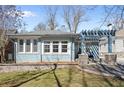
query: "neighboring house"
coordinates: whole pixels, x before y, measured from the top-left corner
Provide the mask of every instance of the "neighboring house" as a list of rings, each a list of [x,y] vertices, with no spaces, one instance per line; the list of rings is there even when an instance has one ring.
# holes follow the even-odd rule
[[[116,55],[120,58],[123,58],[124,56],[124,30],[119,30],[121,31],[116,31],[115,37],[113,37],[112,46],[112,52],[118,54]],[[100,42],[99,47],[100,54],[106,54],[108,51],[108,42],[107,37],[103,37],[105,38],[101,38]]]
[[[35,31],[31,32],[27,32],[12,34],[8,34],[9,38],[13,40],[14,44],[14,52],[13,50],[14,60],[17,62],[15,63],[32,62],[71,62],[75,60],[75,48],[76,39],[80,38],[79,37],[79,34],[69,32],[55,31]]]

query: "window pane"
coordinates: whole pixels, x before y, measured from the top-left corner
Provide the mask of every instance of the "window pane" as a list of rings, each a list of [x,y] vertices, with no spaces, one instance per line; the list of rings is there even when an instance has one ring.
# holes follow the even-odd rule
[[[19,40],[19,52],[23,52],[23,45],[24,41],[23,40]]]
[[[50,44],[50,41],[44,41],[44,44]]]
[[[44,52],[50,52],[50,41],[44,41]]]
[[[20,40],[19,44],[22,45],[23,45],[23,42],[25,41],[21,40]]]
[[[58,50],[58,45],[53,45],[53,48],[57,48]]]
[[[58,49],[53,49],[53,52],[58,52]]]
[[[62,49],[62,52],[67,52],[67,49]]]
[[[53,45],[53,52],[58,52],[58,45]]]
[[[69,42],[65,41],[62,41],[63,44],[67,44]]]
[[[26,43],[26,45],[30,45],[30,40],[27,40]]]
[[[62,52],[67,52],[67,45],[62,45]]]
[[[30,40],[26,40],[26,52],[30,52]]]
[[[67,45],[62,45],[62,48],[67,48]]]
[[[33,42],[33,52],[37,52],[37,40],[34,39]]]
[[[33,41],[33,45],[37,45],[37,40],[34,39]]]
[[[50,52],[50,45],[44,45],[44,52]]]
[[[58,44],[60,42],[57,41],[53,41],[53,44]]]

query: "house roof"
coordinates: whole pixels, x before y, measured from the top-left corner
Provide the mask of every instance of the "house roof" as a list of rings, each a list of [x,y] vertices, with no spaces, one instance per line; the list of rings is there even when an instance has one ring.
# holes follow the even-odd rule
[[[24,32],[18,33],[12,34],[14,33],[7,34],[10,36],[78,36],[80,34],[70,32],[58,31],[33,31],[31,32]]]
[[[29,35],[34,36],[38,36],[51,35],[78,35],[78,34],[70,32],[56,31],[34,31],[30,32],[27,32],[15,33],[16,34],[12,33],[7,34],[9,35],[20,36],[24,36],[22,35],[27,36],[31,36]]]

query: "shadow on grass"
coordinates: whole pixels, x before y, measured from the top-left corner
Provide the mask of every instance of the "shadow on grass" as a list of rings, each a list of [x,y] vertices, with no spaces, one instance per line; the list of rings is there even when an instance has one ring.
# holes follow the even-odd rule
[[[69,66],[68,75],[68,79],[66,85],[66,87],[69,87],[71,83],[72,79],[72,68],[73,67]]]
[[[82,77],[82,86],[87,87],[88,87],[88,86],[85,76],[85,71],[83,70],[81,75]],[[83,65],[82,68],[83,69],[84,69]]]
[[[120,87],[121,85],[121,81],[124,81],[124,79],[120,76],[124,73],[123,72],[116,69],[112,67],[107,66],[107,65],[100,64],[96,65],[99,67],[96,69],[100,71],[102,76],[103,76],[103,78],[111,87],[115,87],[115,86],[107,77],[103,75],[103,71],[104,72],[106,73],[107,71],[107,74],[113,75],[112,79],[115,80],[120,80],[120,83],[118,83]]]
[[[100,73],[100,74],[105,82],[110,86],[113,87],[115,86],[110,82],[110,79],[109,81],[107,77],[103,75],[104,70],[106,70],[107,71],[103,65],[101,66],[102,68],[101,70],[100,68],[97,64],[97,68],[94,69],[97,69]]]
[[[53,73],[54,76],[57,83],[58,87],[62,87],[61,83],[60,83],[59,79],[56,74],[55,70],[57,69],[57,64],[54,64],[54,69],[52,69]]]
[[[30,81],[39,77],[40,76],[44,75],[51,72],[52,70],[47,72],[41,73],[27,80],[21,82],[17,84],[10,86],[13,87],[17,87],[21,85]]]

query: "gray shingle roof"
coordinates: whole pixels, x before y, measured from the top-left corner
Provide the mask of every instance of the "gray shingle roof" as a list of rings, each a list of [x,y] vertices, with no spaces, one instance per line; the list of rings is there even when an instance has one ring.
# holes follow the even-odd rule
[[[77,35],[75,36],[80,35],[75,33],[70,32],[56,31],[33,31],[31,32],[25,32],[13,34],[9,34],[7,35],[14,36],[43,36],[47,35],[52,36],[61,36],[70,35],[72,36],[75,35],[73,36]]]

